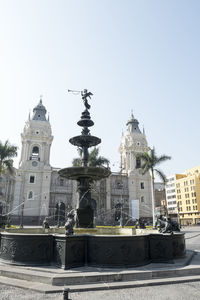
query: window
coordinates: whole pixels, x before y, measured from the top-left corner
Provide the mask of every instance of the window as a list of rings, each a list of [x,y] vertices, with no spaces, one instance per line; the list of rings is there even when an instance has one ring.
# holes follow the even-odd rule
[[[40,160],[39,155],[39,147],[37,146],[33,146],[31,155],[30,160],[38,160],[39,161]]]
[[[64,179],[60,179],[60,186],[64,186]]]
[[[33,199],[33,192],[31,191],[29,191],[28,196],[29,201],[31,199]]]
[[[29,182],[31,183],[35,183],[35,176],[30,175],[32,176],[30,176],[30,181]]]
[[[0,176],[0,182],[4,181],[3,180],[2,176],[1,178]]]
[[[34,146],[32,152],[33,155],[38,155],[39,153],[39,148],[36,146]]]
[[[144,182],[141,182],[140,185],[141,189],[144,189]]]
[[[141,203],[144,203],[144,196],[141,196]]]
[[[136,168],[141,168],[141,159],[140,158],[136,158]]]
[[[123,188],[123,184],[122,181],[117,181],[115,184],[117,189],[122,189]]]

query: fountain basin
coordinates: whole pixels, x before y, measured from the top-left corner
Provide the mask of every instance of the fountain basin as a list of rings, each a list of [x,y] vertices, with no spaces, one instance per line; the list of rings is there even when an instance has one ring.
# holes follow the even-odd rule
[[[65,177],[69,179],[76,180],[80,178],[89,178],[93,180],[100,180],[100,179],[108,177],[111,173],[112,172],[108,169],[103,167],[70,167],[62,169],[58,172],[60,176]]]
[[[89,135],[80,135],[75,137],[74,137],[69,140],[71,144],[79,147],[90,147],[95,146],[101,143],[101,139],[97,137]]]
[[[53,250],[53,236],[46,234],[37,234],[9,233],[5,232],[1,234],[0,260],[7,263],[20,265],[35,266],[50,265],[52,260]]]
[[[129,267],[145,265],[151,262],[167,262],[177,258],[185,257],[185,242],[183,233],[167,234],[160,234],[138,235],[129,236],[111,235],[92,235],[86,234],[80,235],[66,236],[62,234],[24,234],[3,232],[1,235],[0,260],[5,263],[21,265],[29,265],[33,266],[40,265],[55,265],[60,268],[67,269],[84,266],[115,267]]]

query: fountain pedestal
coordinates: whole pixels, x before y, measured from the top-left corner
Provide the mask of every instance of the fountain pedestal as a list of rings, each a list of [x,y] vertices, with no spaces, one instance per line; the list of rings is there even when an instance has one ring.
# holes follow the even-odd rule
[[[78,208],[76,211],[77,214],[76,225],[77,228],[93,228],[93,226],[94,212],[92,208],[88,206],[89,207],[82,208]]]

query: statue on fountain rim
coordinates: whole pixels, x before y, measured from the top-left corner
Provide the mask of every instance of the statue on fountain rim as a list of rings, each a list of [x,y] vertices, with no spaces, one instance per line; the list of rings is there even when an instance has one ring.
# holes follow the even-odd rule
[[[70,212],[67,214],[67,220],[65,224],[65,233],[68,237],[69,236],[74,234],[73,228],[75,224],[75,221],[74,214]]]

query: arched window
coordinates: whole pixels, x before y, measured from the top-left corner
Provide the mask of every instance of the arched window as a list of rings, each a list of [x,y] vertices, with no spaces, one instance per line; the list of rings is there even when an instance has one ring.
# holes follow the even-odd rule
[[[64,186],[64,179],[60,178],[59,182],[60,184],[60,186]]]
[[[37,146],[33,146],[31,155],[30,160],[38,160],[39,161],[40,160],[39,155],[39,147]]]
[[[33,198],[33,193],[34,192],[30,191],[28,193],[28,200],[34,199]]]
[[[34,146],[32,150],[32,155],[38,156],[39,154],[39,147],[38,146]]]

